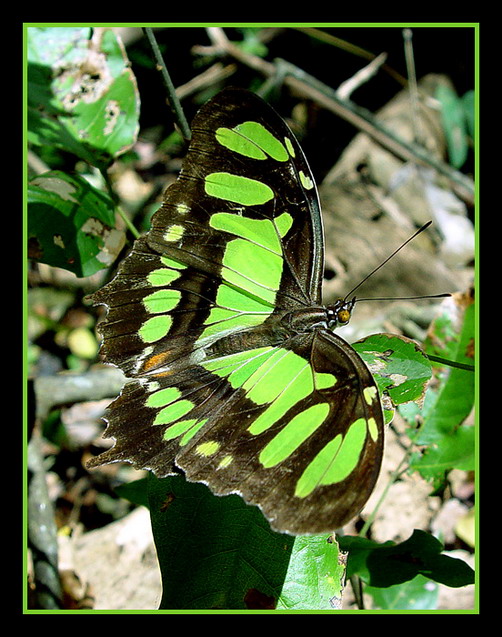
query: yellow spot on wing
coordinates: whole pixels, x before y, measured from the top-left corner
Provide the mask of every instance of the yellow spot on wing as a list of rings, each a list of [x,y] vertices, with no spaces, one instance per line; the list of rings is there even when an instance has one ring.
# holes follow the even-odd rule
[[[375,443],[378,438],[378,429],[377,424],[374,418],[370,417],[367,422],[369,432],[371,437]]]
[[[375,386],[372,386],[364,388],[363,392],[364,398],[367,404],[371,405],[377,393],[377,390]]]
[[[183,226],[179,225],[173,225],[168,227],[166,231],[163,236],[164,240],[168,242],[173,242],[178,241],[182,237],[184,230]]]
[[[227,467],[233,462],[233,458],[231,455],[227,455],[221,460],[217,468],[218,469],[222,469]]]
[[[217,452],[220,447],[219,443],[215,441],[210,441],[203,443],[199,444],[196,448],[196,453],[207,457],[212,455]]]

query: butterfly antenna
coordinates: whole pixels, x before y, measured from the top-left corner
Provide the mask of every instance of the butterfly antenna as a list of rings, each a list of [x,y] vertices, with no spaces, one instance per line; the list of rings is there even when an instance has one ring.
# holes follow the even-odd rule
[[[428,228],[433,222],[429,221],[422,226],[393,252],[380,264],[361,280],[344,298],[344,302],[368,279],[380,269],[403,248],[419,234]],[[441,294],[437,295],[431,296],[406,297],[410,299],[429,298],[437,298],[450,296],[450,294]],[[357,299],[358,302],[364,300],[397,300],[394,298],[385,298],[381,298],[361,299]]]
[[[413,296],[405,297],[379,297],[361,298],[357,298],[357,302],[366,301],[385,301],[408,300],[430,299],[439,298],[444,298],[452,296],[450,293],[440,293],[442,294],[430,295]]]

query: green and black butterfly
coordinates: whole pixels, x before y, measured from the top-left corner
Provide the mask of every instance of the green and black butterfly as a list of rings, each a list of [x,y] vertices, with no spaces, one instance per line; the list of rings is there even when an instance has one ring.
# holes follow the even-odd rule
[[[115,446],[90,462],[91,466],[123,460],[163,477],[181,468],[189,481],[206,483],[216,495],[238,493],[249,503],[258,505],[275,530],[292,534],[332,532],[358,513],[371,494],[379,472],[383,447],[383,416],[378,390],[371,373],[354,349],[331,330],[349,321],[354,299],[323,307],[321,289],[324,264],[323,230],[317,191],[304,154],[285,122],[259,96],[229,87],[202,107],[193,121],[193,137],[178,180],[170,187],[147,235],[138,239],[113,280],[93,295],[93,302],[107,305],[108,315],[101,328],[105,360],[122,368],[129,381],[108,410],[106,436],[116,438]]]

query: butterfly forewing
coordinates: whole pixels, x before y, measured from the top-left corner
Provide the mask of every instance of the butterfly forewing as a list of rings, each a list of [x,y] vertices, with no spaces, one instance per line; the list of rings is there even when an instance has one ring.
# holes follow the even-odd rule
[[[373,488],[381,461],[383,428],[381,409],[375,383],[361,359],[347,343],[320,325],[292,330],[284,316],[320,304],[323,263],[323,236],[318,200],[312,176],[300,147],[281,118],[260,99],[242,90],[227,89],[203,107],[193,121],[193,137],[179,179],[166,192],[164,204],[154,217],[151,232],[137,241],[112,282],[94,295],[95,302],[108,305],[108,315],[101,328],[105,359],[121,367],[130,379],[107,413],[107,436],[116,438],[115,446],[90,463],[95,466],[110,461],[127,461],[164,476],[181,467],[190,480],[206,482],[216,494],[240,493],[248,502],[259,505],[275,529],[300,534],[334,530],[358,512]]]

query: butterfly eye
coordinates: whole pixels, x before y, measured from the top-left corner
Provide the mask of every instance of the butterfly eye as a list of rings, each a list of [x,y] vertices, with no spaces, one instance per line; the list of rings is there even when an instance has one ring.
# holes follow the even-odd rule
[[[351,312],[347,309],[342,309],[337,312],[337,315],[338,323],[342,325],[348,323],[351,317]]]

